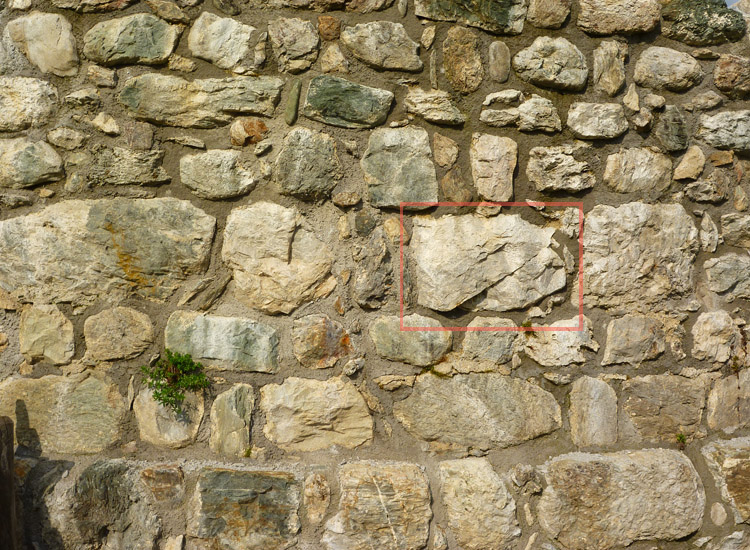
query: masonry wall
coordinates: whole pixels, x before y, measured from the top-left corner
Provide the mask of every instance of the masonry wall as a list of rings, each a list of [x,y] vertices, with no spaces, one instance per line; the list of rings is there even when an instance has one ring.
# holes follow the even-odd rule
[[[750,109],[750,45],[746,34],[750,3],[729,10],[718,0],[266,0],[0,0],[0,414],[15,421],[15,471],[24,548],[79,550],[320,550],[676,549],[696,546],[716,550],[750,549],[750,386],[747,319],[750,294]],[[169,348],[204,364],[211,388],[187,394],[179,414],[155,401],[140,367],[156,365]]]

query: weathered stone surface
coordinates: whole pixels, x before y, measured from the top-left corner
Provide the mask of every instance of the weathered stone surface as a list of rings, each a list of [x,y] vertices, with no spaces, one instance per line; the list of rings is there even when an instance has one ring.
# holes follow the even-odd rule
[[[375,548],[386,550],[419,550],[426,546],[429,534],[429,524],[432,514],[430,507],[430,492],[427,477],[418,465],[409,463],[362,461],[343,465],[339,470],[339,482],[341,493],[338,513],[326,522],[322,543],[330,550],[364,550]]]
[[[725,244],[732,246],[746,248],[750,248],[750,216],[734,213],[722,215],[721,220],[722,235]]]
[[[583,233],[584,250],[583,265],[584,305],[591,307],[605,307],[624,312],[646,312],[656,309],[672,309],[683,298],[689,299],[693,293],[693,261],[699,249],[698,231],[688,213],[678,204],[649,205],[636,202],[616,207],[600,205],[593,208],[586,216],[586,229]]]
[[[16,425],[16,442],[35,452],[71,454],[97,454],[111,447],[119,441],[124,420],[127,413],[127,404],[113,383],[95,376],[84,373],[67,376],[56,376],[50,375],[35,379],[12,377],[0,383],[0,416],[10,416]]]
[[[728,312],[721,310],[701,313],[692,328],[693,343],[692,354],[695,359],[710,361],[716,363],[726,363],[733,359],[737,360],[739,354],[744,359],[745,352],[743,342],[743,335]]]
[[[437,132],[433,133],[433,149],[435,161],[438,165],[443,167],[448,168],[454,165],[458,159],[460,150],[458,144],[452,139]]]
[[[211,431],[209,446],[213,452],[230,457],[242,457],[250,446],[250,432],[252,424],[252,416],[255,400],[252,385],[240,383],[219,394],[213,402],[210,413],[210,427]]]
[[[735,532],[717,541],[712,542],[707,546],[707,550],[744,550],[750,542],[750,537],[747,532],[741,531],[735,531]]]
[[[263,432],[268,439],[285,450],[307,452],[325,449],[335,446],[351,449],[370,442],[373,437],[373,422],[364,399],[353,384],[340,376],[323,381],[290,377],[281,384],[268,384],[261,388],[260,408],[265,414],[266,422]]]
[[[31,141],[25,138],[16,138],[12,139],[0,139],[0,187],[16,189],[30,187],[43,183],[61,179],[63,175],[63,166],[62,159],[50,145],[43,141]]]
[[[532,94],[531,98],[524,101],[518,108],[519,117],[517,124],[519,130],[526,132],[542,131],[548,133],[553,133],[561,131],[562,125],[559,115],[551,100]]]
[[[660,22],[661,14],[661,5],[659,0],[581,0],[580,5],[580,11],[577,21],[577,27],[590,34],[598,35],[644,33],[655,29]]]
[[[604,381],[586,376],[582,376],[573,383],[569,396],[570,404],[569,416],[571,435],[574,444],[579,447],[602,446],[613,445],[617,440],[617,396],[614,390]]]
[[[267,325],[244,318],[216,316],[189,311],[176,311],[169,317],[165,330],[165,347],[174,351],[190,354],[196,361],[205,361],[218,367],[241,371],[275,373],[278,369],[278,351],[279,339],[275,329]]]
[[[365,244],[361,246],[355,245],[352,256],[357,265],[354,275],[352,292],[354,300],[362,307],[368,309],[378,309],[386,302],[393,282],[393,271],[390,252],[386,243],[385,234],[383,228],[377,228],[372,233]]]
[[[138,356],[152,344],[154,339],[153,327],[149,316],[131,308],[119,306],[114,308],[104,310],[87,318],[84,324],[84,332],[86,347],[86,356],[96,361],[109,361],[119,359],[126,359]]]
[[[287,133],[281,150],[275,161],[275,178],[283,193],[292,195],[299,198],[314,199],[320,199],[330,196],[331,192],[343,175],[342,167],[337,154],[336,142],[329,134],[304,128],[296,128]]]
[[[466,459],[444,461],[439,463],[442,502],[446,509],[448,526],[460,547],[469,550],[508,550],[516,548],[516,539],[522,534],[516,516],[516,506],[513,498],[486,458],[464,458]]]
[[[167,464],[163,464],[145,468],[140,471],[140,478],[142,482],[149,490],[154,499],[159,502],[170,501],[181,501],[184,495],[185,484],[183,471],[180,466]]]
[[[405,399],[394,404],[393,414],[414,437],[448,447],[485,449],[509,447],[554,431],[561,426],[561,410],[553,395],[539,387],[522,380],[492,373],[460,375],[444,379],[428,373],[417,377],[412,393]]]
[[[163,300],[172,294],[185,278],[205,270],[215,226],[215,219],[187,202],[171,198],[147,199],[75,200],[59,202],[38,212],[0,222],[0,254],[4,259],[0,272],[0,286],[26,302],[71,302],[75,304],[92,304],[100,295],[113,299],[133,292],[152,299]]]
[[[76,42],[72,30],[72,26],[68,20],[59,14],[43,13],[34,10],[28,15],[17,18],[8,23],[6,29],[10,37],[24,54],[30,62],[36,66],[44,73],[51,73],[58,76],[72,76],[78,73],[78,56],[76,50]]]
[[[625,83],[625,69],[624,64],[628,55],[628,49],[627,45],[617,41],[608,40],[600,43],[594,51],[593,80],[594,85],[606,93],[612,98],[621,90]]]
[[[372,128],[385,122],[394,99],[394,94],[389,91],[361,85],[341,78],[326,75],[322,75],[311,79],[302,112],[308,118],[334,126],[349,128]]]
[[[151,65],[165,63],[174,50],[179,36],[178,28],[153,15],[140,13],[97,23],[84,35],[83,53],[89,59],[106,66],[113,66],[134,63]]]
[[[367,149],[364,153],[360,162],[372,205],[381,208],[391,207],[398,208],[401,202],[436,202],[438,198],[438,185],[429,142],[429,135],[422,127],[410,127],[401,128],[376,129],[370,135]],[[423,209],[430,206],[406,206],[408,210]]]
[[[477,90],[481,84],[484,77],[484,72],[480,52],[480,43],[476,33],[464,27],[452,26],[443,44],[443,61],[446,76],[453,89],[463,94],[468,94]]]
[[[628,124],[621,104],[607,103],[600,104],[579,102],[571,105],[568,115],[567,124],[573,134],[577,137],[583,139],[610,139],[620,136],[628,130]]]
[[[292,331],[293,349],[295,357],[305,367],[318,369],[332,367],[340,358],[345,357],[352,352],[352,348],[348,332],[337,322],[322,314],[313,314],[295,320]]]
[[[487,134],[473,133],[470,154],[472,173],[475,185],[480,195],[484,198],[491,201],[509,201],[513,194],[513,174],[516,165],[518,148],[516,142],[509,138]]]
[[[127,80],[118,97],[120,103],[127,107],[134,118],[171,126],[191,128],[215,128],[229,123],[238,114],[258,114],[270,116],[279,100],[283,81],[274,77],[239,77],[220,79],[207,79],[188,81],[179,77],[154,73],[147,73]]]
[[[438,90],[432,90],[427,92],[416,86],[411,86],[404,100],[404,106],[407,112],[420,116],[426,120],[437,124],[452,125],[462,125],[465,121],[465,117],[451,100],[450,93]]]
[[[708,426],[713,430],[721,430],[730,434],[750,424],[750,370],[744,369],[737,373],[716,381],[708,396],[706,418]]]
[[[585,58],[580,50],[566,39],[561,37],[553,38],[546,36],[540,36],[530,46],[520,51],[513,57],[512,62],[516,74],[523,80],[539,86],[569,91],[579,91],[585,88],[588,75],[588,69]]]
[[[562,27],[570,13],[572,0],[530,0],[526,20],[532,25],[538,28],[555,29]]]
[[[506,82],[509,78],[511,66],[511,56],[509,48],[504,42],[498,41],[494,41],[490,44],[489,51],[489,68],[488,72],[491,79],[500,83]]]
[[[742,110],[738,111],[729,111],[721,112],[715,115],[702,115],[699,120],[699,125],[697,137],[712,146],[721,149],[732,149],[743,152],[750,151],[750,110]]]
[[[188,46],[193,56],[211,62],[220,68],[230,70],[236,73],[244,73],[257,68],[258,64],[255,59],[255,48],[257,44],[263,42],[262,33],[252,26],[243,24],[231,18],[223,18],[204,10],[194,23],[188,36]]]
[[[728,8],[722,0],[672,0],[665,4],[662,10],[662,14],[664,21],[662,25],[662,34],[672,39],[694,46],[704,46],[739,40],[745,35],[747,25],[740,12]]]
[[[672,163],[670,158],[666,155],[650,148],[643,147],[639,148],[623,148],[618,152],[608,156],[603,177],[603,181],[613,190],[619,193],[635,193],[657,195],[669,187],[672,180]]]
[[[45,361],[60,365],[69,363],[75,352],[73,325],[55,305],[39,305],[32,306],[24,309],[21,315],[19,331],[20,351],[29,362]]]
[[[55,7],[74,10],[85,13],[92,12],[101,12],[118,10],[123,9],[134,3],[135,0],[52,0],[52,3]]]
[[[716,168],[706,177],[691,183],[685,186],[685,193],[692,201],[699,202],[719,204],[727,200],[731,196],[732,192],[739,180],[738,175],[734,170],[728,169]],[[741,233],[737,236],[741,238]]]
[[[40,504],[45,507],[49,518],[49,531],[45,532],[48,544],[59,544],[69,548],[83,548],[87,547],[149,549],[154,547],[161,532],[162,521],[150,506],[146,488],[139,480],[139,468],[121,459],[99,459],[75,475],[67,476],[43,495],[44,500]]]
[[[576,327],[581,326],[581,330],[555,331],[536,331],[526,338],[524,344],[524,352],[535,361],[544,366],[563,366],[575,363],[581,363],[585,361],[584,348],[596,352],[599,348],[598,342],[594,341],[591,321],[586,317],[577,316],[570,319],[556,321],[548,326],[553,327]]]
[[[635,67],[634,80],[638,85],[657,90],[667,90],[675,92],[682,92],[688,90],[702,81],[704,75],[699,62],[689,54],[668,48],[652,46],[646,49],[639,57]]]
[[[526,307],[566,286],[562,259],[551,249],[553,229],[536,227],[515,215],[501,215],[489,218],[476,215],[448,215],[437,218],[416,218],[413,223],[413,234],[410,246],[415,263],[419,304],[440,311],[450,311],[474,297],[471,308],[503,311]],[[444,250],[452,250],[449,257],[444,254]]]
[[[337,72],[344,73],[344,74],[349,72],[349,63],[341,50],[338,43],[334,43],[327,47],[320,57],[320,67],[322,72],[326,73]]]
[[[0,132],[17,131],[46,124],[56,108],[58,100],[57,91],[54,86],[40,79],[21,77],[0,76]]]
[[[327,511],[330,504],[331,490],[326,476],[320,473],[314,473],[307,476],[305,480],[303,492],[303,500],[307,518],[312,525],[319,525],[322,521]]]
[[[518,331],[475,331],[467,332],[462,344],[461,355],[462,359],[480,362],[488,362],[496,364],[508,363],[513,357],[519,338]],[[503,327],[516,328],[513,320],[493,317],[475,317],[467,326],[471,328],[480,327]]]
[[[280,71],[296,74],[308,69],[317,59],[320,41],[317,31],[312,23],[298,18],[278,18],[269,22],[268,33]]]
[[[673,179],[677,180],[690,179],[694,180],[700,177],[703,171],[705,163],[705,156],[700,147],[694,145],[689,147],[687,151],[674,171]]]
[[[711,472],[724,500],[731,506],[736,524],[750,521],[750,492],[748,488],[750,481],[750,437],[742,437],[729,440],[721,440],[710,443],[704,446],[701,451]]]
[[[423,64],[418,55],[419,45],[410,38],[402,24],[385,21],[375,21],[367,23],[363,23],[345,28],[341,33],[341,41],[352,53],[359,60],[378,69],[410,71],[422,71]]]
[[[734,98],[745,99],[750,95],[750,58],[729,54],[722,54],[716,63],[714,70],[714,82],[717,88],[730,97]]]
[[[666,374],[664,375],[650,375],[632,378],[623,382],[621,389],[622,407],[640,437],[648,441],[657,442],[674,442],[676,434],[682,433],[687,437],[694,435],[699,428],[705,403],[706,389],[704,381]]]
[[[389,360],[402,362],[420,366],[428,366],[439,362],[450,349],[452,339],[450,331],[401,331],[399,316],[384,316],[378,318],[370,324],[369,334],[379,355]],[[440,323],[434,319],[416,314],[411,314],[403,317],[403,327],[441,327]]]
[[[514,35],[522,32],[528,4],[522,0],[481,0],[477,2],[443,2],[439,0],[415,0],[415,14],[419,17],[443,21],[454,21],[486,30],[495,33],[509,34]]]
[[[180,180],[193,193],[199,197],[211,200],[220,200],[242,196],[252,191],[258,183],[269,180],[268,174],[263,173],[263,168],[259,166],[257,161],[246,156],[236,150],[210,150],[204,153],[183,156],[180,160]]]
[[[556,457],[545,464],[544,473],[547,483],[537,509],[540,525],[547,534],[571,550],[602,550],[629,545],[638,540],[677,540],[690,534],[701,527],[705,502],[705,492],[699,476],[689,459],[678,451],[663,449],[647,449],[604,454],[572,453]]]
[[[141,440],[154,445],[178,449],[189,445],[195,441],[204,414],[204,395],[189,391],[185,393],[185,398],[180,406],[181,412],[176,412],[172,409],[160,404],[154,399],[152,390],[143,388],[136,397],[132,406],[136,419]]]
[[[750,255],[730,253],[718,257],[709,259],[704,263],[708,284],[711,291],[726,295],[729,301],[739,298],[750,299]]]
[[[266,202],[259,202],[236,208],[228,215],[221,258],[233,270],[239,298],[250,307],[269,313],[289,313],[305,302],[328,293],[323,281],[329,274],[332,263],[331,251],[315,235],[302,219],[297,210]]]
[[[141,151],[117,147],[110,148],[99,144],[92,149],[97,154],[84,170],[90,183],[100,185],[159,185],[170,181],[169,173],[162,167],[162,161],[164,157],[164,151],[154,150]]]
[[[589,163],[575,158],[576,154],[586,149],[578,145],[565,144],[567,145],[547,147],[534,147],[529,152],[529,159],[526,170],[527,177],[534,185],[539,192],[551,191],[561,191],[578,192],[594,187],[596,179]]]
[[[623,315],[625,316],[611,320],[607,326],[607,339],[602,364],[605,365],[625,363],[638,366],[644,361],[655,359],[665,351],[665,337],[661,323],[655,319],[642,315]]]
[[[291,473],[281,472],[246,471],[242,470],[217,468],[205,468],[200,472],[191,507],[191,513],[187,523],[187,535],[200,539],[208,547],[212,546],[226,550],[283,550],[294,545],[300,528],[298,513],[300,501],[300,484]]]

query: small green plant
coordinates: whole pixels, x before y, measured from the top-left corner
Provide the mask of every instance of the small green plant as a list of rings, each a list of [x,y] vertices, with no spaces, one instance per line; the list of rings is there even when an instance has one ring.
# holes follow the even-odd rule
[[[250,447],[246,447],[248,448],[245,448],[243,455],[246,458],[251,458],[252,454],[252,448]]]
[[[533,327],[533,323],[530,319],[525,321],[519,325],[523,328],[529,329]],[[532,330],[523,330],[524,334],[526,338],[536,337],[536,332]]]
[[[679,433],[677,434],[676,435],[676,439],[678,447],[680,450],[684,450],[687,442],[687,439],[684,433]]]
[[[159,403],[173,410],[178,414],[182,412],[182,404],[185,398],[185,391],[191,391],[196,392],[209,387],[210,382],[203,371],[203,365],[194,361],[190,354],[180,354],[165,348],[166,358],[160,358],[153,368],[146,366],[141,367],[145,380],[146,385],[153,390],[153,397]]]

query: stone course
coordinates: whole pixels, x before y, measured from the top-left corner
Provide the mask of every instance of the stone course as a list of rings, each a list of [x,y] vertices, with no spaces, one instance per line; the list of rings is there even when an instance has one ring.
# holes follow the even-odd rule
[[[730,6],[718,0],[0,0],[0,463],[0,550],[367,550],[747,550],[750,546],[750,199],[750,0]],[[202,363],[210,387],[186,394],[179,411],[159,403],[141,368],[155,365],[168,348]],[[21,545],[6,532],[9,513],[19,521]]]

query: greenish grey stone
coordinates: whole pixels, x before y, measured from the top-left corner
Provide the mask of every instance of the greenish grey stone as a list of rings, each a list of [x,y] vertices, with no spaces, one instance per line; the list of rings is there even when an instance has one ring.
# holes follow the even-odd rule
[[[299,103],[301,92],[301,80],[298,79],[293,82],[287,102],[285,110],[285,123],[290,126],[296,122],[298,114]]]
[[[211,408],[210,416],[211,432],[209,444],[212,451],[225,456],[234,457],[242,457],[250,445],[250,433],[252,422],[252,414],[254,406],[254,398],[253,387],[247,384],[236,384],[230,389],[217,396]]]
[[[295,544],[300,525],[298,514],[300,499],[300,483],[296,481],[293,474],[284,472],[247,471],[215,468],[206,468],[200,473],[195,491],[192,517],[188,520],[187,534],[224,550],[282,550]]]
[[[280,93],[284,83],[281,79],[273,77],[239,77],[219,79],[205,79],[189,81],[178,77],[154,73],[147,73],[127,80],[118,97],[119,102],[129,109],[134,118],[164,125],[191,128],[217,128],[230,122],[239,114],[255,114],[271,116],[280,98]]]
[[[527,2],[523,0],[415,0],[415,14],[419,17],[443,21],[453,21],[480,28],[494,33],[514,35],[522,32],[527,10]]]
[[[249,319],[217,316],[185,311],[176,311],[170,316],[165,329],[165,347],[178,352],[191,354],[195,360],[215,363],[221,367],[239,371],[275,373],[278,369],[278,350],[279,340],[275,329],[267,325],[255,322]]]
[[[105,379],[85,373],[68,376],[58,376],[50,375],[35,379],[25,378],[9,378],[0,384],[0,416],[10,416],[16,423],[16,442],[34,451],[77,455],[100,453],[118,442],[122,434],[123,422],[128,411],[125,401],[115,385]]]
[[[337,77],[322,75],[311,80],[303,109],[303,114],[308,118],[334,126],[346,128],[372,128],[385,122],[395,95],[389,91],[365,86]]]
[[[327,198],[343,175],[341,164],[336,153],[336,143],[330,135],[305,128],[295,128],[285,137],[283,147],[276,160],[275,178],[283,193],[306,199]]]
[[[166,62],[176,46],[179,35],[178,28],[153,15],[141,13],[98,23],[85,34],[83,51],[85,56],[93,61],[108,66],[136,63],[152,65]]]
[[[171,178],[167,172],[162,166],[162,162],[165,152],[160,150],[139,151],[116,147],[111,148],[103,146],[97,146],[93,149],[96,154],[91,164],[88,168],[88,178],[91,183],[102,185],[157,185],[169,182]]]
[[[372,205],[381,208],[389,207],[398,208],[401,202],[436,202],[438,198],[438,185],[430,148],[428,132],[422,128],[412,126],[403,128],[386,128],[374,130],[370,136],[368,147],[360,161]],[[425,209],[430,206],[405,206],[409,210]]]
[[[0,187],[17,189],[29,187],[46,182],[59,180],[63,175],[62,159],[50,145],[43,141],[34,142],[24,138],[0,140]]]
[[[62,201],[31,214],[0,221],[0,287],[26,302],[52,303],[70,302],[76,305],[89,305],[104,297],[115,302],[132,293],[158,301],[168,298],[187,277],[205,272],[208,261],[216,220],[188,202],[172,198],[142,199],[111,199]]]
[[[685,121],[678,107],[673,105],[667,105],[658,120],[654,128],[653,132],[655,136],[661,144],[663,149],[669,152],[674,152],[681,151],[687,148],[689,140]]]
[[[369,328],[369,335],[375,346],[377,353],[382,357],[389,360],[407,363],[418,366],[430,366],[441,360],[450,349],[452,340],[451,333],[447,331],[436,330],[422,331],[401,331],[399,316],[382,316],[372,322]],[[441,324],[437,320],[416,314],[403,317],[403,324],[407,327],[429,327],[433,329],[440,328]]]
[[[662,25],[662,33],[669,38],[694,46],[705,46],[740,40],[746,34],[747,24],[740,12],[727,7],[724,0],[673,0],[665,5],[662,10],[662,16],[664,21]]]

